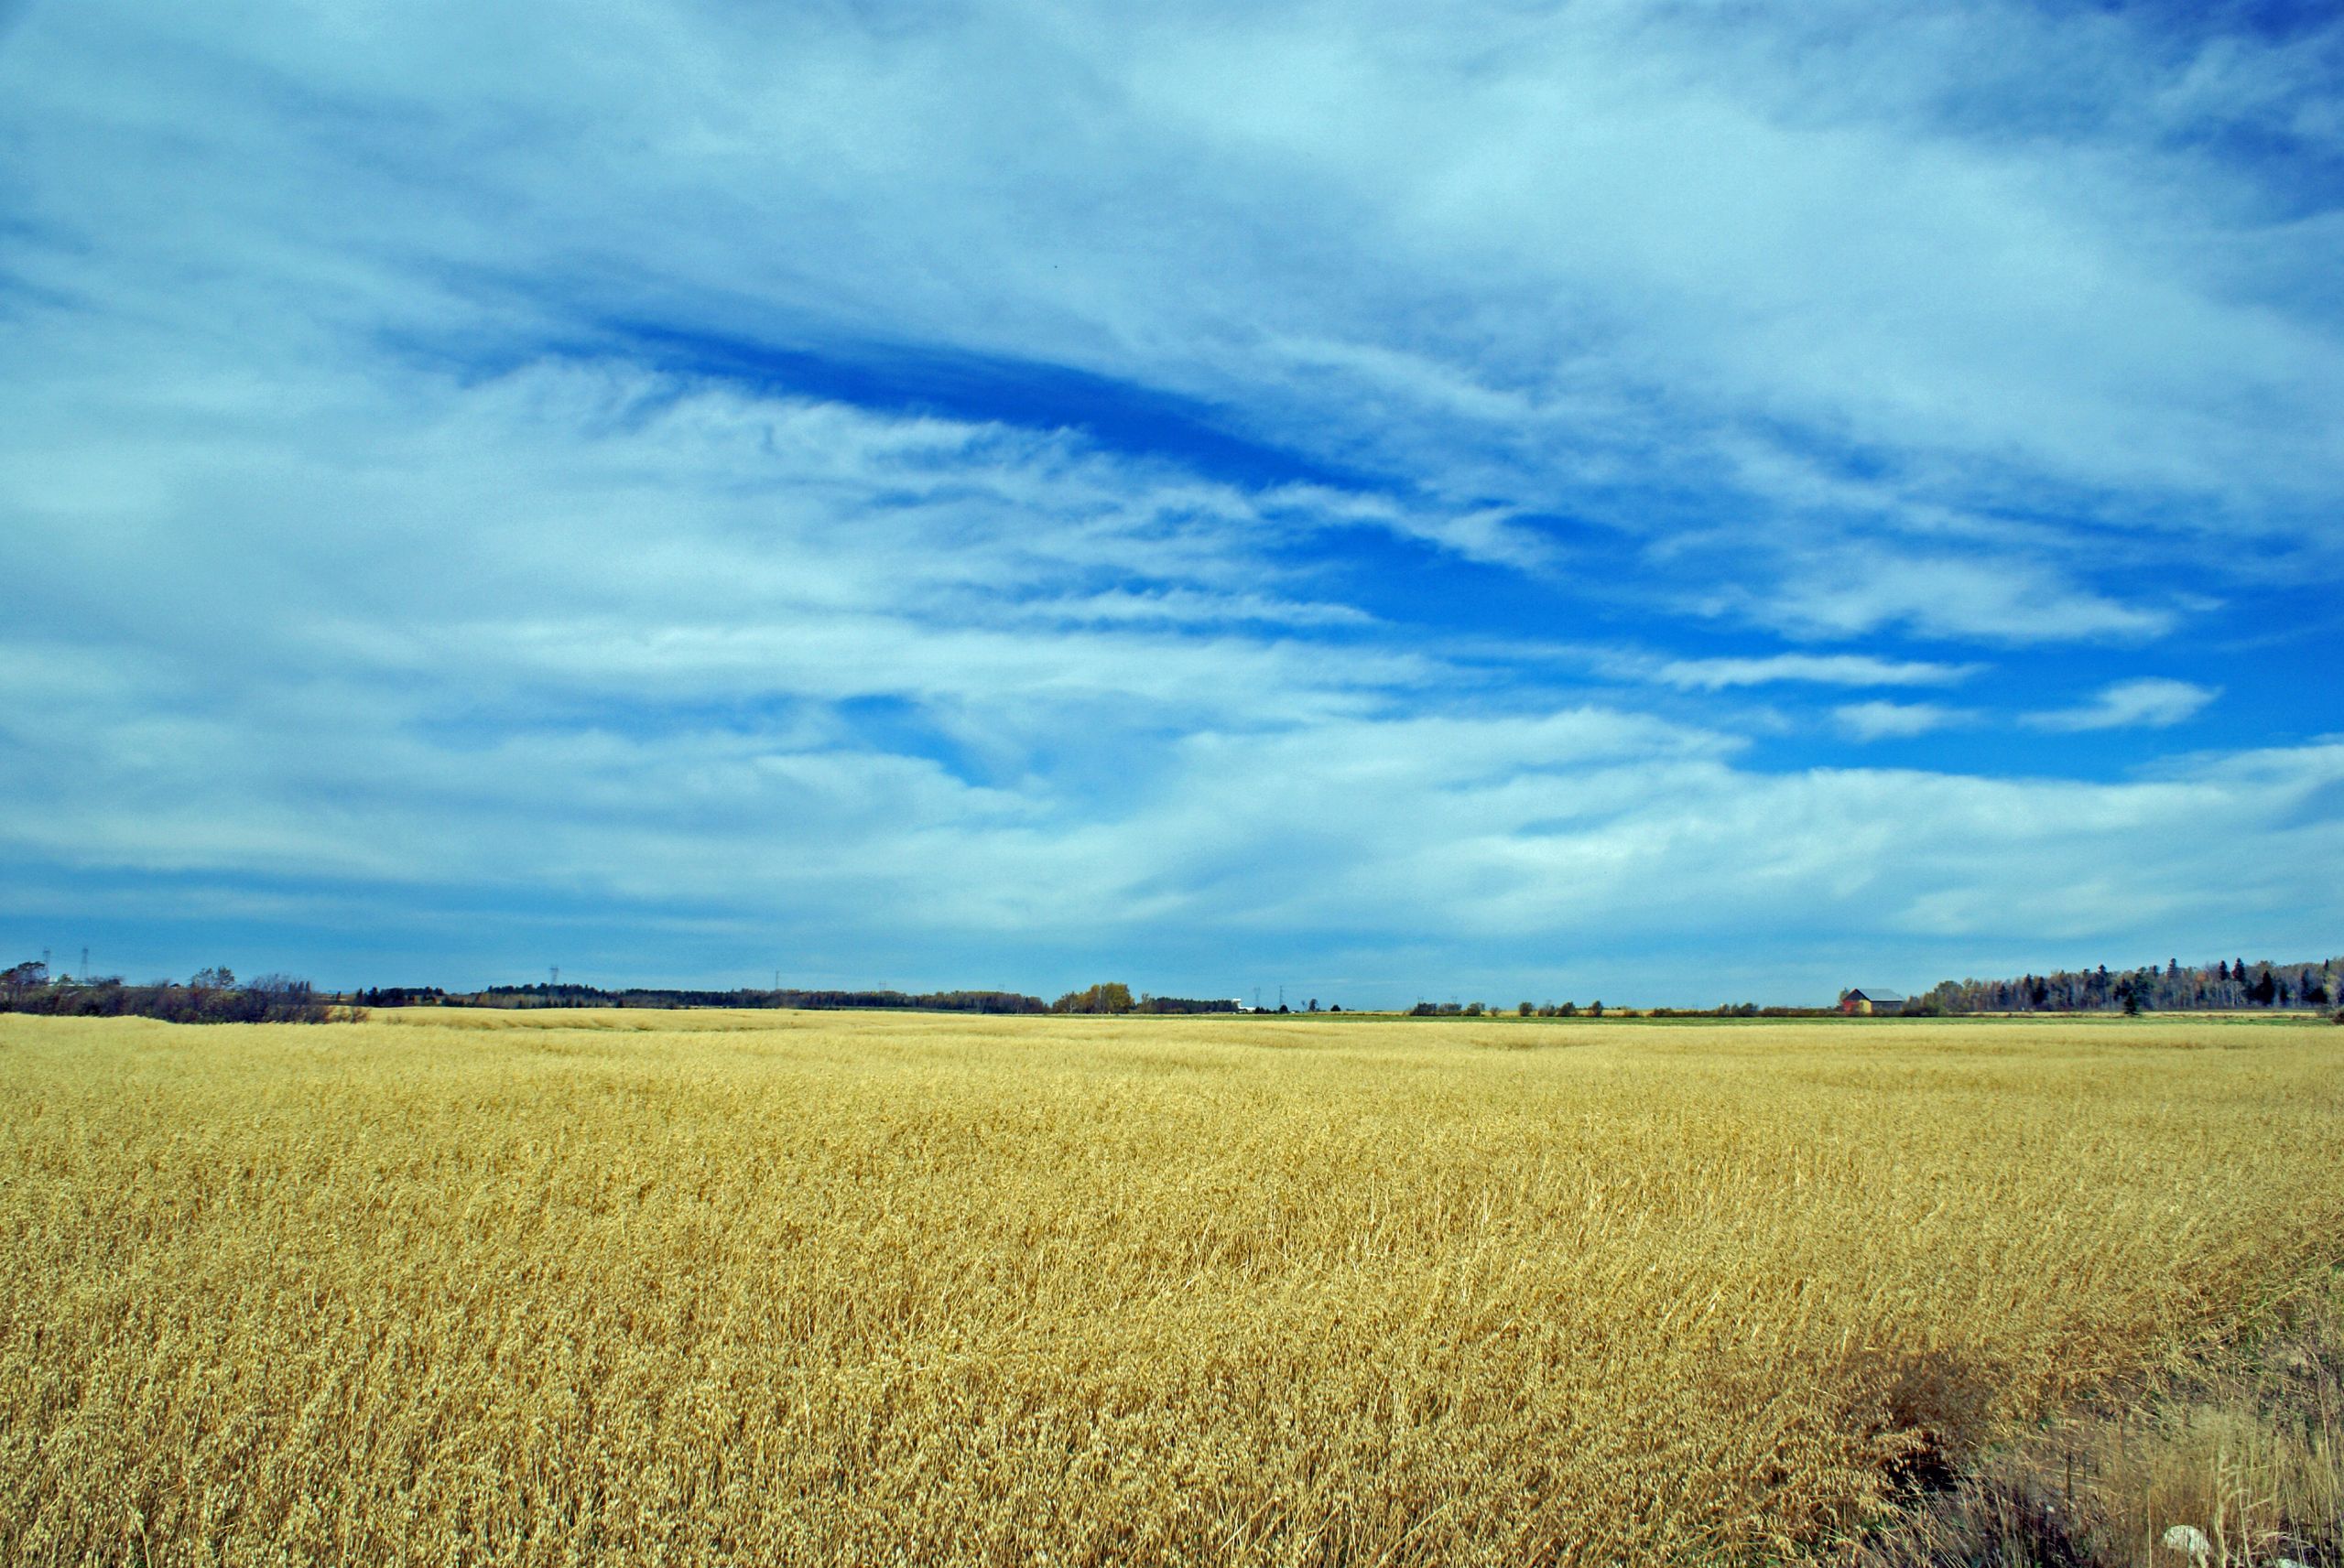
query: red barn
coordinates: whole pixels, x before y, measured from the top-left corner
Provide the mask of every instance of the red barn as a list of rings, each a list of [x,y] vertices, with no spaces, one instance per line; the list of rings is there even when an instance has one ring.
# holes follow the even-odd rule
[[[1884,989],[1859,989],[1848,990],[1841,995],[1839,1005],[1842,1013],[1858,1014],[1892,1013],[1901,1011],[1907,1000],[1903,995]]]

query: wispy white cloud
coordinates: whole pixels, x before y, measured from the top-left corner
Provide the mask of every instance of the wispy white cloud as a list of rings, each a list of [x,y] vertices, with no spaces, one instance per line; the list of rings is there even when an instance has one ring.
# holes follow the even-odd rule
[[[1418,952],[1427,929],[1539,972],[1594,974],[1621,943],[1728,944],[1784,960],[1814,934],[1909,939],[1949,967],[1963,943],[2119,941],[2186,946],[2208,920],[2303,945],[2344,914],[2326,868],[2344,850],[2344,748],[2334,744],[2188,762],[2110,784],[1836,768],[1773,774],[1749,765],[1730,737],[1601,708],[1472,718],[1334,716],[1193,731],[1164,746],[1134,745],[1102,709],[1121,784],[1101,790],[1078,768],[1018,766],[986,776],[879,747],[854,725],[819,710],[756,722],[671,720],[654,734],[535,725],[495,735],[438,732],[427,720],[452,680],[398,702],[364,686],[275,691],[167,721],[133,704],[94,707],[73,731],[37,739],[13,718],[3,733],[20,804],[0,832],[16,860],[365,878],[373,885],[563,888],[578,899],[700,911],[863,942],[965,943],[974,934],[1012,933],[1040,948],[1118,952],[1167,926],[1222,951],[1328,939],[1358,952]],[[1805,936],[1765,936],[1793,909]]]
[[[1713,691],[1775,683],[1804,683],[1847,687],[1937,687],[1959,684],[1982,667],[1977,665],[1883,658],[1860,654],[1780,654],[1757,657],[1679,659],[1658,662],[1650,678],[1680,688]]]
[[[1319,627],[1366,627],[1374,625],[1377,618],[1352,605],[1246,593],[1208,594],[1178,589],[1147,593],[1115,589],[1085,597],[1055,600],[1035,608],[1035,617],[1062,623],[1099,622],[1122,624],[1150,623],[1194,627],[1241,622]]]
[[[2058,731],[2076,731],[2133,728],[2165,728],[2186,721],[2220,695],[2219,689],[2169,678],[2147,677],[2113,683],[2086,703],[2067,708],[2025,714],[2023,721],[2036,729]]]
[[[1981,718],[1976,710],[1924,703],[1903,703],[1879,700],[1838,706],[1832,717],[1842,730],[1859,741],[1909,738],[1948,728],[1975,723]]]
[[[399,301],[561,319],[565,293],[591,310],[678,309],[787,343],[925,341],[1071,365],[1204,398],[1250,429],[1488,509],[1410,514],[1470,550],[1520,563],[1542,557],[1517,519],[1557,505],[1633,530],[1664,527],[1661,508],[1604,503],[1588,483],[1740,488],[1757,527],[1852,501],[1786,478],[1821,449],[1861,452],[1872,525],[1895,528],[2054,487],[2080,506],[2158,530],[2304,535],[2344,469],[2336,311],[2300,284],[2333,241],[2275,221],[2284,207],[2179,125],[2317,126],[2332,40],[2181,49],[2148,23],[1993,4],[1893,29],[1851,8],[1729,25],[1695,8],[1489,9],[1439,25],[1396,7],[1244,18],[1173,7],[1145,20],[1080,7],[1038,17],[931,7],[874,29],[842,13],[744,14],[613,0],[586,29],[497,27],[427,6],[352,27],[294,4],[203,28],[136,8],[38,12],[13,40],[27,204],[62,232],[105,232],[142,209],[180,235],[182,254],[295,279],[354,318]]]
[[[1801,552],[1784,565],[1782,579],[1764,590],[1739,589],[1712,593],[1702,606],[1804,637],[1845,638],[1894,627],[1926,638],[2011,645],[2035,643],[2143,641],[2173,629],[2179,618],[2172,610],[2127,603],[2077,585],[2058,568],[2037,559],[1945,555],[1856,544],[1833,552]]]
[[[277,446],[270,409],[216,413],[201,443],[145,430],[111,392],[10,399],[11,430],[0,438],[0,494],[22,520],[9,553],[24,584],[98,585],[118,612],[136,607],[146,637],[204,647],[211,679],[266,682],[276,668],[368,669],[385,680],[464,682],[470,703],[517,706],[549,693],[645,704],[892,697],[943,706],[991,704],[1040,724],[1055,709],[1113,702],[1153,724],[1248,710],[1308,713],[1351,706],[1435,678],[1438,663],[1387,636],[1336,646],[1289,634],[1375,628],[1363,611],[1322,599],[1264,555],[1264,542],[1309,526],[1348,528],[1353,519],[1141,461],[1123,461],[1057,436],[695,386],[654,373],[551,365],[440,393],[439,405],[418,419],[414,384],[369,385],[286,367],[318,406],[297,451]],[[261,622],[222,620],[218,607],[259,594],[270,608]],[[105,487],[78,500],[47,482],[52,471],[88,476]],[[224,546],[202,523],[214,509],[232,508],[238,526]]]

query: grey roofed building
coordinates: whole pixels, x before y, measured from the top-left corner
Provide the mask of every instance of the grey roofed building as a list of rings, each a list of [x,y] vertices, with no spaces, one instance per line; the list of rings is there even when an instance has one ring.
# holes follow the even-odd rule
[[[1839,1005],[1843,1011],[1870,1013],[1884,1010],[1902,1010],[1907,1000],[1904,995],[1885,989],[1866,988],[1850,989],[1841,996]]]

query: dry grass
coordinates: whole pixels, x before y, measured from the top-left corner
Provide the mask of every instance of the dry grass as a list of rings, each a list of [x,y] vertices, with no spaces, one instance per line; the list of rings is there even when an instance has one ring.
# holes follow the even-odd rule
[[[1839,1560],[1857,1568],[2107,1568],[2141,1563],[2190,1568],[2196,1552],[2165,1542],[2175,1530],[2196,1531],[2208,1564],[2344,1563],[2344,1272],[2338,1271],[2276,1303],[2241,1337],[2140,1382],[2106,1388],[2080,1406],[1991,1448],[1955,1487],[1916,1499],[1876,1536],[1854,1543]]]
[[[0,1019],[0,1556],[11,1561],[1677,1563],[1776,1556],[1876,1514],[1889,1487],[2070,1400],[2219,1340],[2336,1259],[2344,1235],[2343,1030],[2200,1022],[1666,1025],[411,1011],[332,1030]]]

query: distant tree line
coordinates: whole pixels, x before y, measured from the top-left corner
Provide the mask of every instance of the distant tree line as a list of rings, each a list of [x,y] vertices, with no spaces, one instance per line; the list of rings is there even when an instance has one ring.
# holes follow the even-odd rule
[[[1817,1018],[1839,1016],[1838,1009],[1799,1006],[1763,1005],[1751,1001],[1723,1004],[1711,1008],[1636,1008],[1609,1007],[1599,999],[1584,1006],[1571,1001],[1535,1003],[1525,1000],[1510,1010],[1479,1001],[1461,1003],[1420,1001],[1407,1011],[1411,1017],[1502,1017],[1509,1014],[1521,1018],[1636,1017],[1643,1018]]]
[[[2327,1008],[2344,1004],[2344,957],[2312,962],[2284,963],[2219,960],[2210,966],[2182,967],[2175,959],[2165,966],[2111,971],[2104,965],[2093,970],[2029,974],[2014,979],[1943,981],[1907,1006],[1907,1012],[1964,1012],[2233,1011],[2259,1009]]]
[[[1234,1000],[1161,997],[1143,993],[1135,999],[1126,983],[1104,982],[1064,994],[1049,1005],[1049,1011],[1059,1013],[1105,1014],[1188,1014],[1232,1013],[1243,1010]]]
[[[276,973],[241,983],[226,967],[201,969],[184,984],[165,979],[140,985],[126,984],[120,977],[50,977],[46,963],[31,961],[0,971],[0,1011],[98,1017],[141,1016],[178,1022],[325,1022],[335,1015],[308,980]]]
[[[364,989],[351,993],[350,1000],[354,1005],[364,1007],[398,1007],[438,1004],[447,1000],[447,993],[438,987],[376,987]]]
[[[1130,1013],[1136,1005],[1128,986],[1120,982],[1093,984],[1083,991],[1065,993],[1048,1006],[1050,1011],[1061,1013]]]
[[[1840,1016],[1837,1007],[1764,1005],[1745,1001],[1738,1004],[1723,1004],[1709,1009],[1681,1009],[1659,1007],[1641,1011],[1641,1016],[1655,1018],[1821,1018]]]
[[[1207,1014],[1243,1011],[1234,1000],[1134,995],[1127,984],[1111,981],[1068,993],[1050,1004],[1035,996],[1002,990],[960,990],[918,993],[892,990],[846,990],[747,988],[722,990],[657,988],[605,989],[574,982],[492,986],[477,992],[450,992],[436,987],[369,987],[351,993],[349,1000],[359,1006],[444,1006],[518,1009],[587,1007],[663,1009],[709,1008],[823,1010],[892,1010],[1012,1014],[1068,1013]]]
[[[1143,994],[1133,1009],[1135,1012],[1171,1015],[1232,1013],[1242,1011],[1240,1003],[1232,1000],[1161,997]]]
[[[1437,1002],[1419,1000],[1409,1010],[1408,1017],[1469,1017],[1501,1016],[1506,1010],[1477,1000],[1462,1003],[1455,1001]],[[1519,1002],[1513,1011],[1518,1017],[1602,1017],[1605,1011],[1605,1005],[1599,999],[1584,1009],[1575,1002]]]
[[[841,990],[744,988],[724,990],[648,988],[605,989],[571,983],[540,983],[530,985],[500,985],[472,994],[429,991],[429,1000],[441,1005],[515,1008],[559,1007],[610,1007],[659,1009],[713,1008],[823,1010],[895,1010],[993,1013],[1040,1013],[1049,1010],[1039,998],[1011,992],[981,989],[912,994],[895,990]],[[426,992],[405,992],[423,1003]]]

